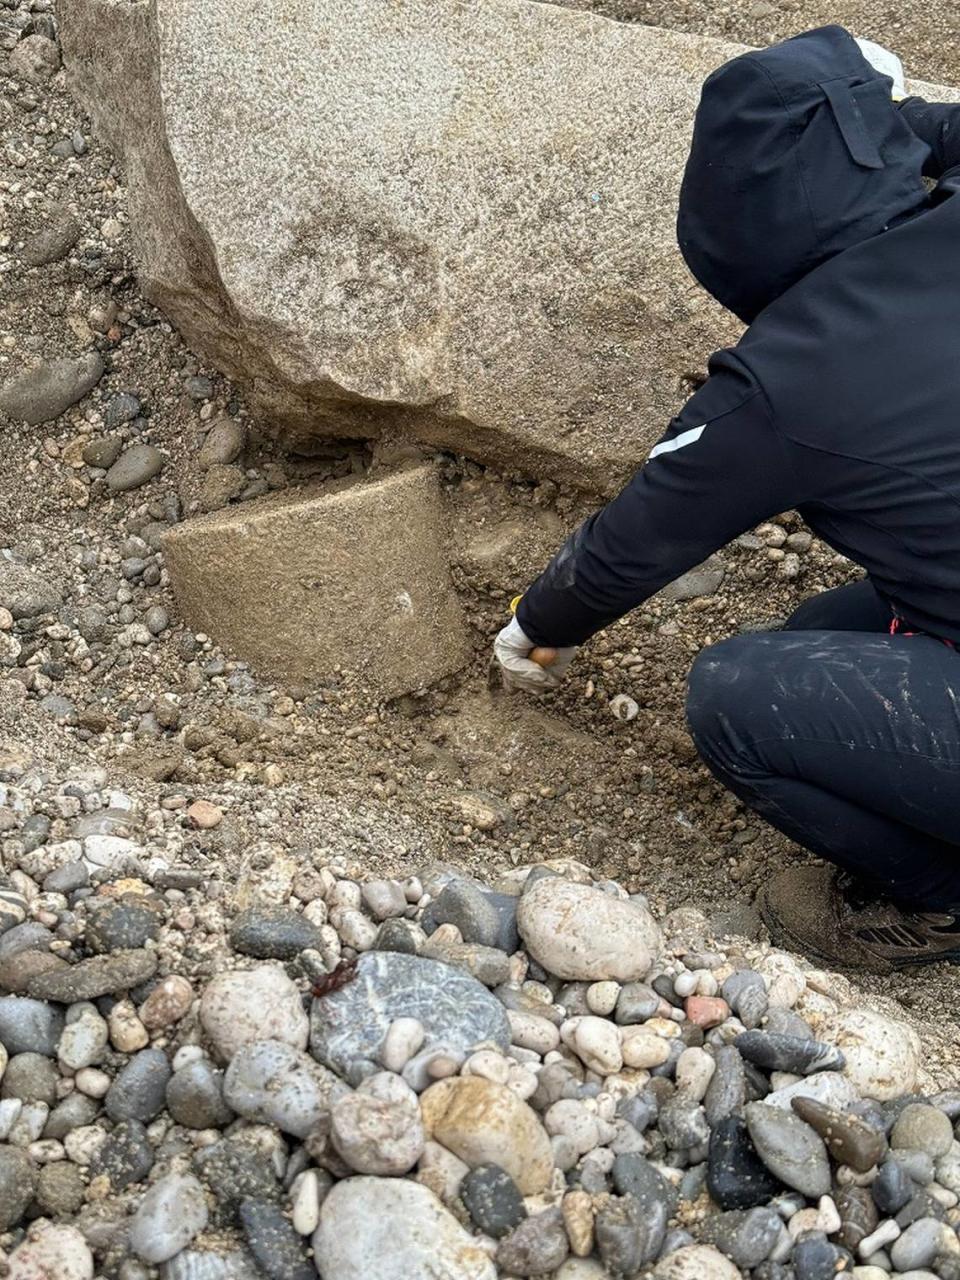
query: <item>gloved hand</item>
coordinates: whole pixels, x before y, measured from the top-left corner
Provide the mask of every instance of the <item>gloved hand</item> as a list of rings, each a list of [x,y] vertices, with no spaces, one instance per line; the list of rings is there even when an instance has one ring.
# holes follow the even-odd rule
[[[537,649],[514,617],[508,625],[501,630],[494,642],[494,658],[499,667],[503,683],[507,688],[526,692],[541,693],[558,687],[576,653],[576,647],[560,648],[548,652],[557,654],[549,665],[541,665],[529,656]]]
[[[885,47],[866,39],[856,39],[864,58],[878,71],[893,80],[892,96],[895,101],[900,101],[907,96],[904,68],[899,57]]]

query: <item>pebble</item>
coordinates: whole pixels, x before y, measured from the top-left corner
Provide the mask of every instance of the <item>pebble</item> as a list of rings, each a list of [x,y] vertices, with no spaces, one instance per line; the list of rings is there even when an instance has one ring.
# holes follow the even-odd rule
[[[526,1218],[500,1241],[495,1260],[504,1271],[521,1276],[542,1276],[554,1271],[566,1258],[570,1250],[562,1210],[555,1205],[541,1212]]]
[[[472,976],[430,959],[393,952],[368,952],[358,959],[355,979],[334,993],[314,1000],[311,1018],[311,1053],[334,1070],[345,1074],[353,1062],[362,1061],[376,1067],[380,1047],[392,1021],[401,1017],[416,1018],[424,1028],[427,1046],[437,1043],[464,1052],[488,1041],[505,1050],[511,1041],[505,1007]]]
[[[94,1260],[84,1236],[73,1226],[40,1222],[7,1258],[6,1280],[91,1280],[94,1275]]]
[[[51,1060],[43,1055],[29,1052],[12,1056],[8,1061],[0,1086],[0,1097],[17,1099],[24,1103],[43,1102],[51,1107],[56,1100],[60,1076]]]
[[[37,1170],[32,1160],[22,1151],[6,1145],[0,1145],[0,1230],[4,1231],[18,1223],[33,1198],[37,1177]]]
[[[147,1029],[152,1031],[161,1030],[174,1025],[184,1017],[193,1003],[193,989],[186,979],[178,975],[172,975],[158,982],[141,1006],[139,1012],[140,1020]]]
[[[244,449],[246,441],[246,430],[243,424],[230,417],[221,417],[213,423],[199,452],[198,461],[201,467],[205,469],[217,465],[228,465],[236,461]]]
[[[123,446],[122,436],[117,435],[108,435],[95,438],[90,441],[84,446],[81,456],[84,462],[89,466],[103,470],[108,470],[118,458]]]
[[[779,1239],[782,1227],[781,1218],[770,1208],[756,1207],[747,1211],[732,1211],[709,1217],[705,1221],[702,1236],[705,1242],[713,1245],[740,1267],[746,1269],[755,1267],[769,1257]]]
[[[110,1118],[116,1121],[136,1119],[146,1123],[154,1119],[164,1107],[167,1084],[172,1074],[170,1065],[165,1052],[156,1048],[146,1048],[137,1053],[116,1075],[104,1100],[105,1109]]]
[[[157,1264],[172,1258],[189,1244],[207,1225],[208,1211],[203,1189],[196,1178],[189,1174],[170,1173],[152,1185],[144,1196],[131,1222],[129,1237],[130,1248],[147,1263]]]
[[[90,1162],[91,1173],[94,1177],[105,1176],[108,1180],[112,1191],[119,1191],[146,1178],[154,1164],[154,1152],[148,1138],[146,1128],[142,1122],[133,1119],[120,1122],[107,1137]]]
[[[299,1175],[291,1190],[291,1221],[295,1231],[302,1236],[312,1235],[319,1225],[321,1197],[321,1183],[322,1171],[310,1169]]]
[[[757,1102],[748,1104],[744,1112],[751,1140],[760,1158],[770,1171],[785,1184],[809,1197],[815,1198],[829,1194],[831,1187],[831,1175],[828,1155],[822,1139],[795,1114]]]
[[[931,1266],[940,1254],[950,1252],[956,1254],[960,1249],[956,1233],[936,1218],[922,1218],[906,1228],[890,1249],[890,1256],[895,1270],[903,1273]]]
[[[248,1251],[238,1247],[225,1251],[199,1250],[185,1249],[161,1267],[161,1280],[263,1280],[263,1274]],[[147,1280],[138,1276],[135,1280]]]
[[[836,1205],[841,1224],[838,1234],[839,1242],[849,1250],[855,1251],[862,1240],[876,1230],[879,1220],[877,1209],[870,1193],[867,1189],[858,1187],[842,1187],[836,1194]]]
[[[109,1012],[108,1023],[110,1040],[115,1049],[124,1053],[133,1053],[147,1046],[149,1042],[149,1033],[138,1016],[135,1008],[130,1000],[122,999],[115,1003]]]
[[[216,1142],[198,1152],[194,1159],[196,1172],[210,1188],[219,1203],[220,1212],[230,1216],[246,1198],[263,1199],[279,1199],[279,1191],[275,1172],[259,1150],[239,1140],[231,1139]]]
[[[920,1042],[915,1032],[906,1024],[867,1010],[847,1010],[827,1020],[821,1029],[824,1039],[836,1045],[844,1054],[846,1061],[844,1074],[862,1097],[884,1102],[913,1093],[916,1086],[920,1060]]]
[[[619,1072],[624,1062],[621,1047],[621,1039],[616,1025],[605,1019],[587,1014],[578,1020],[572,1034],[573,1046],[578,1056],[590,1070],[604,1076]]]
[[[251,908],[237,915],[230,929],[230,940],[235,950],[243,954],[263,959],[287,960],[296,958],[302,951],[319,946],[319,929],[300,913],[287,908],[266,906]]]
[[[341,1093],[333,1099],[330,1117],[330,1132],[334,1147],[350,1168],[358,1173],[396,1176],[409,1172],[421,1157],[425,1140],[417,1095],[400,1077],[390,1072],[381,1072],[364,1081],[351,1093]]]
[[[186,817],[193,826],[201,830],[211,830],[217,828],[223,820],[223,810],[214,803],[204,800],[196,800],[186,809]],[[164,626],[159,629],[164,630],[167,623],[166,615],[164,615]],[[148,620],[149,630],[154,631]]]
[[[481,1243],[470,1236],[430,1190],[412,1181],[358,1177],[336,1183],[321,1206],[321,1222],[313,1238],[315,1261],[320,1274],[342,1280],[413,1280],[415,1276],[448,1275],[459,1280],[497,1280],[496,1267]]]
[[[952,1149],[954,1138],[953,1127],[949,1119],[944,1113],[929,1105],[915,1103],[907,1106],[900,1115],[890,1134],[890,1146],[894,1149],[905,1149],[922,1151],[937,1159],[947,1154]]]
[[[309,1022],[297,987],[280,966],[265,963],[252,970],[238,970],[217,974],[207,985],[200,1002],[200,1022],[221,1061],[228,1062],[242,1046],[258,1040],[280,1040],[298,1049],[305,1049],[309,1033]]]
[[[58,969],[35,975],[28,984],[28,993],[34,997],[69,1004],[114,994],[138,986],[153,976],[157,966],[157,954],[154,950],[141,950],[117,951],[107,955],[92,956],[64,969]]]
[[[829,1241],[824,1233],[817,1231],[812,1231],[799,1238],[793,1247],[792,1262],[796,1280],[834,1280],[840,1270],[846,1268],[847,1258]]]
[[[595,1219],[595,1238],[601,1259],[610,1272],[632,1275],[658,1256],[666,1234],[667,1210],[665,1205],[658,1201],[644,1207],[631,1196],[605,1198],[598,1209]]]
[[[645,1025],[631,1025],[624,1028],[621,1039],[621,1053],[623,1063],[632,1068],[640,1070],[649,1070],[663,1065],[670,1057],[670,1045],[666,1040],[647,1029]]]
[[[553,1155],[549,1138],[537,1114],[509,1088],[479,1077],[467,1076],[438,1082],[430,1087],[419,1099],[426,1135],[446,1147],[471,1167],[493,1163],[498,1165],[512,1177],[524,1195],[532,1195],[544,1190],[550,1180],[553,1169]]]
[[[676,1065],[675,1078],[678,1088],[688,1098],[698,1103],[703,1101],[716,1070],[716,1059],[699,1047],[692,1047],[681,1053]]]
[[[108,1042],[108,1024],[93,1005],[83,1004],[68,1010],[66,1025],[58,1046],[58,1060],[67,1071],[75,1072],[100,1062],[104,1055]]]
[[[704,1245],[695,1245],[678,1250],[659,1262],[653,1273],[655,1280],[740,1280],[740,1274],[736,1266],[713,1247]]]
[[[450,923],[457,927],[464,941],[511,951],[516,949],[516,931],[515,924],[516,902],[514,898],[514,924],[511,937],[509,929],[507,939],[501,939],[501,918],[496,906],[488,894],[469,882],[461,879],[454,879],[446,885],[428,909],[429,919],[438,924]]]
[[[383,1065],[388,1071],[401,1072],[406,1064],[422,1047],[426,1034],[423,1026],[417,1018],[395,1018],[391,1023],[384,1038],[380,1053],[380,1059]]]
[[[642,1023],[655,1015],[660,1007],[660,997],[651,987],[643,983],[635,982],[623,985],[620,990],[614,1015],[615,1021],[622,1026]]]
[[[105,479],[107,487],[113,492],[122,492],[141,487],[159,474],[165,465],[164,455],[155,447],[147,444],[136,444],[129,447],[122,453],[108,470]]]
[[[77,358],[63,358],[38,364],[25,370],[0,387],[0,410],[11,418],[34,425],[52,421],[81,399],[99,382],[105,371],[103,359],[96,351]]]
[[[63,1012],[39,1000],[10,995],[0,997],[0,1040],[10,1055],[26,1052],[36,1052],[55,1058],[64,1025]]]
[[[261,1040],[241,1047],[230,1062],[223,1080],[223,1095],[228,1106],[247,1119],[274,1125],[283,1131],[304,1139],[329,1117],[331,1106],[348,1091],[347,1086],[334,1074],[307,1054],[281,1040]]]
[[[705,1030],[721,1025],[730,1017],[730,1008],[721,997],[691,996],[684,1001],[684,1007],[687,1018],[696,1026]]]
[[[887,1150],[886,1136],[854,1115],[842,1112],[809,1098],[795,1097],[792,1101],[792,1108],[800,1118],[819,1134],[836,1161],[864,1173],[876,1166],[883,1158]]]
[[[895,1215],[905,1206],[915,1193],[916,1187],[903,1165],[899,1161],[891,1160],[882,1165],[870,1189],[875,1203],[880,1213],[889,1216]]]
[[[744,1032],[737,1036],[733,1043],[743,1058],[767,1071],[782,1071],[804,1076],[824,1071],[841,1071],[846,1064],[842,1053],[833,1046],[814,1040],[803,1040],[793,1036],[754,1030]]]
[[[60,1218],[76,1214],[85,1201],[86,1185],[80,1168],[71,1162],[62,1160],[42,1166],[39,1171],[35,1196],[37,1204],[42,1214]]]
[[[96,953],[108,953],[124,950],[143,948],[147,942],[155,940],[160,933],[162,916],[155,903],[139,899],[134,895],[126,895],[97,908],[88,918],[86,927],[85,940],[88,949]]]
[[[460,1197],[472,1220],[482,1233],[497,1239],[505,1236],[526,1218],[526,1209],[520,1192],[512,1178],[500,1166],[490,1164],[477,1166],[464,1176],[459,1188]]]
[[[547,971],[562,979],[589,982],[608,980],[624,982],[638,981],[646,975],[663,942],[659,927],[645,908],[630,901],[614,897],[588,885],[575,883],[558,877],[547,877],[537,881],[520,898],[517,921],[519,932],[529,953]]]
[[[309,1259],[302,1240],[280,1208],[272,1202],[247,1199],[241,1203],[239,1215],[247,1245],[256,1262],[270,1280],[316,1280],[317,1271]]]
[[[176,1123],[195,1130],[218,1128],[228,1124],[233,1117],[233,1113],[223,1097],[223,1073],[215,1069],[206,1058],[187,1064],[173,1073],[166,1086],[166,1106]]]

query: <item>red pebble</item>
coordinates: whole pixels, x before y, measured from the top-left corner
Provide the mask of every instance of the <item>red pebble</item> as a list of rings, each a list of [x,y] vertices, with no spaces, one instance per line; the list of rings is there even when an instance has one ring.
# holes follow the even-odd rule
[[[685,1001],[685,1011],[687,1019],[693,1024],[706,1030],[720,1025],[730,1017],[731,1011],[726,1001],[718,997],[690,996]]]

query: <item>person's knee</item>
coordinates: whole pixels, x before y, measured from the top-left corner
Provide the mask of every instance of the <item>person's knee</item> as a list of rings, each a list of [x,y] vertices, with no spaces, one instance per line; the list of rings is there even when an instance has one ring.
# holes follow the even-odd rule
[[[694,662],[688,677],[686,708],[687,723],[697,749],[708,764],[719,764],[730,767],[730,741],[740,739],[736,729],[750,716],[749,708],[755,704],[757,679],[762,677],[758,636],[741,636],[725,640],[702,651]]]

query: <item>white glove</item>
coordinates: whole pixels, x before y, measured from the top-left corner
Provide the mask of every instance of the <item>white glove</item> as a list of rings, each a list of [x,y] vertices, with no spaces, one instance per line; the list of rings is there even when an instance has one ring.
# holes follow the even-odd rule
[[[865,39],[856,39],[864,57],[877,71],[893,80],[892,96],[895,101],[900,101],[907,96],[904,69],[900,58],[888,49],[872,41]]]
[[[560,648],[556,650],[556,658],[550,666],[544,667],[529,659],[529,654],[535,647],[514,617],[508,625],[501,630],[494,642],[494,657],[499,666],[503,683],[508,688],[527,692],[540,693],[557,688],[561,682],[576,653],[576,647]]]

